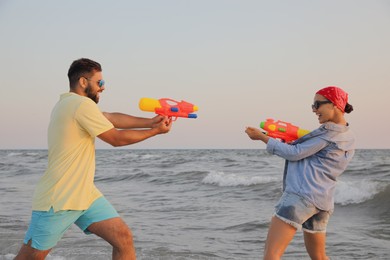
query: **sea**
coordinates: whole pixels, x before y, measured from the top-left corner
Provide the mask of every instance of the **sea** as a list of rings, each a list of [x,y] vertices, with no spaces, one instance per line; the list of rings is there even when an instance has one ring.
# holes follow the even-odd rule
[[[257,260],[262,258],[268,228],[276,203],[281,195],[282,177],[284,162],[281,158],[268,154],[265,150],[219,149],[160,150],[120,149],[108,149],[96,151],[96,169],[95,183],[113,205],[132,230],[138,260]],[[338,180],[335,197],[335,211],[329,222],[327,233],[327,254],[332,259],[390,259],[390,150],[359,149],[348,168]],[[44,172],[47,164],[47,150],[0,150],[0,259],[13,259],[18,251],[30,221],[32,196],[36,184]],[[46,259],[52,260],[73,259],[88,260],[111,259],[111,246],[95,235],[86,235],[73,224]],[[304,246],[302,231],[298,231],[285,253],[283,259],[309,259]]]

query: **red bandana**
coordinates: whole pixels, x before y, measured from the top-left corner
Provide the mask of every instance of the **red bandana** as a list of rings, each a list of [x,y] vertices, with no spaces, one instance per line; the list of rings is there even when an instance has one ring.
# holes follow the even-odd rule
[[[329,100],[330,101],[344,113],[344,110],[346,105],[348,101],[348,94],[340,88],[339,88],[335,86],[328,86],[330,87],[326,87],[318,91],[316,94],[319,94],[323,96]]]

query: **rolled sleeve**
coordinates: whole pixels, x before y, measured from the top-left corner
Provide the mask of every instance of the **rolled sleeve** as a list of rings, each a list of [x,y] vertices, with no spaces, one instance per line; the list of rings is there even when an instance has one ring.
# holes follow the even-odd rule
[[[267,144],[267,148],[266,149],[269,153],[277,155],[287,160],[292,161],[296,161],[310,156],[314,154],[322,149],[328,145],[328,142],[321,138],[315,137],[310,139],[303,143],[293,144],[289,144],[283,143],[272,138],[270,138]]]
[[[278,141],[273,138],[269,138],[268,142],[267,143],[266,148],[267,152],[271,153],[269,154],[274,154],[274,152],[276,144]]]

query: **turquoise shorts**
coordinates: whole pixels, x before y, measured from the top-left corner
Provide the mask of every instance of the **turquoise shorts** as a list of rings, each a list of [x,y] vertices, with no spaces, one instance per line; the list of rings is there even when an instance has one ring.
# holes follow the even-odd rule
[[[55,213],[52,207],[49,211],[33,211],[30,224],[25,236],[24,244],[28,244],[31,239],[31,247],[40,250],[47,250],[53,248],[61,238],[67,229],[74,223],[86,234],[91,234],[87,229],[91,224],[119,216],[117,212],[113,207],[106,199],[105,197],[100,197],[94,201],[90,207],[86,210],[64,210],[56,212]]]

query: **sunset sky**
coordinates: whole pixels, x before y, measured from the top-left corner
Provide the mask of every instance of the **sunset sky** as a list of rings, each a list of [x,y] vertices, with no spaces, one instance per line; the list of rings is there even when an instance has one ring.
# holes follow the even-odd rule
[[[52,108],[62,93],[69,91],[67,71],[73,60],[84,57],[98,61],[102,65],[106,88],[98,104],[102,111],[121,112],[144,117],[153,117],[154,113],[140,111],[138,104],[140,97],[169,98],[191,102],[199,107],[198,119],[178,119],[169,134],[156,137],[127,148],[265,148],[265,144],[250,140],[244,132],[246,126],[257,126],[267,118],[281,119],[309,130],[319,127],[317,118],[310,109],[315,92],[324,86],[335,85],[347,91],[355,110],[346,116],[357,139],[357,148],[390,148],[390,117],[387,110],[390,103],[390,1],[383,0],[277,1],[245,0],[183,0],[117,1],[88,0],[82,1],[0,0],[0,121],[0,149],[47,149],[47,126]],[[97,148],[110,148],[107,144],[97,141]]]

